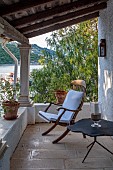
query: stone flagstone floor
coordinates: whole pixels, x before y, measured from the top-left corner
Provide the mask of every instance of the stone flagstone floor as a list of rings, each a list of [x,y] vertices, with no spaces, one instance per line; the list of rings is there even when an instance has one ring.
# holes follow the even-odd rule
[[[46,136],[42,136],[41,133],[45,131],[50,125],[51,124],[45,123],[38,123],[40,124],[30,125],[28,126],[23,135],[12,157],[11,162],[11,166],[10,170],[96,170],[94,169],[101,170],[113,170],[113,156],[97,144],[96,143],[86,159],[84,163],[82,163],[82,161],[87,151],[87,145],[89,145],[93,140],[93,138],[89,137],[88,136],[85,140],[82,135],[83,134],[77,133],[73,133],[71,132],[63,139],[57,144],[52,144],[52,140],[58,137],[58,136],[64,129],[64,127],[59,126],[48,135]],[[97,137],[98,141],[105,145],[105,146],[113,152],[113,140],[109,137]]]

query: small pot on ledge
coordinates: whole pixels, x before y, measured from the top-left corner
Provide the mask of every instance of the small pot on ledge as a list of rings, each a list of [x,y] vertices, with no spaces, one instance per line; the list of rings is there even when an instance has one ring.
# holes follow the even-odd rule
[[[20,105],[17,100],[16,100],[19,94],[19,91],[20,87],[19,83],[13,84],[11,84],[8,80],[2,79],[0,82],[0,96],[2,103],[2,107],[4,111],[4,118],[7,120],[12,120],[17,118],[17,114],[19,106]]]
[[[11,101],[7,100],[2,102],[2,106],[4,110],[4,118],[7,120],[13,120],[17,118],[18,116],[17,115],[18,109],[20,104],[16,101]]]

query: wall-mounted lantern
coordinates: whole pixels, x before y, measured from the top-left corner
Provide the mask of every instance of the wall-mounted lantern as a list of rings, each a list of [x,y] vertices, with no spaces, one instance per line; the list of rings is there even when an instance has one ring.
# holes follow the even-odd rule
[[[99,57],[105,57],[106,55],[106,40],[105,39],[101,39],[100,41],[99,48]]]

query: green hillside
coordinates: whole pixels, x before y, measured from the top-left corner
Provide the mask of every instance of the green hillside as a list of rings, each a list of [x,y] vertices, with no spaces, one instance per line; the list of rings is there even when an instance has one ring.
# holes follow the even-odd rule
[[[39,60],[41,56],[44,56],[44,53],[47,52],[51,54],[51,55],[55,55],[55,52],[46,48],[44,48],[40,47],[35,44],[32,44],[32,47],[30,57],[30,63],[38,63],[38,59]],[[14,64],[14,62],[12,58],[5,52],[1,45],[0,46],[0,64]],[[6,45],[9,49],[15,56],[18,60],[20,63],[20,54],[18,46],[19,45],[15,42],[11,42]]]

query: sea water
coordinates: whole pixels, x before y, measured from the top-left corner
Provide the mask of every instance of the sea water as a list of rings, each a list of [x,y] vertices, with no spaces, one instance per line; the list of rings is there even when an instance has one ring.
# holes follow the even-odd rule
[[[14,65],[2,64],[4,65],[0,65],[0,77],[4,77],[10,73],[12,73],[10,72],[14,73]],[[30,65],[30,71],[31,73],[33,69],[40,69],[44,66],[38,65],[34,64],[36,65]],[[20,65],[18,65],[18,77],[20,77]]]

